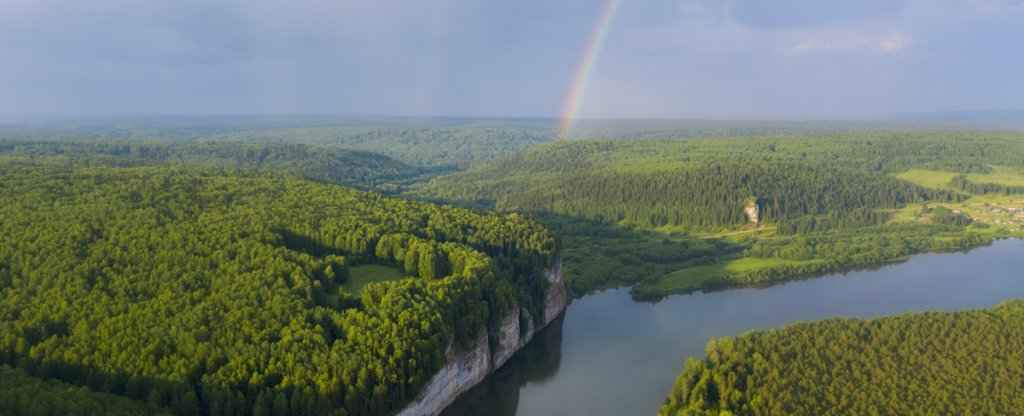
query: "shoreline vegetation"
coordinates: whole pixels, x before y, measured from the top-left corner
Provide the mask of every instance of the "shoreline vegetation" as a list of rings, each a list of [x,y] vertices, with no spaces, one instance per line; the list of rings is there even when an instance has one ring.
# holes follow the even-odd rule
[[[1024,182],[1024,140],[1019,132],[944,132],[855,133],[808,137],[759,137],[677,140],[585,140],[548,143],[410,188],[414,194],[508,212],[532,212],[561,237],[565,250],[567,285],[574,298],[605,288],[628,286],[635,300],[652,301],[674,294],[780,281],[890,263],[924,252],[974,248],[998,238],[1024,236],[1024,196],[1017,192]],[[760,216],[755,223],[745,211],[751,200],[757,205]]]
[[[952,227],[923,227],[915,226],[900,230],[880,229],[884,234],[879,238],[862,240],[867,244],[880,244],[879,239],[885,239],[885,252],[872,252],[866,249],[856,256],[845,255],[846,250],[862,250],[858,245],[838,245],[812,249],[811,259],[799,260],[783,257],[745,257],[705,266],[698,266],[677,271],[660,278],[643,280],[631,288],[631,295],[637,301],[656,301],[666,296],[697,291],[719,290],[734,287],[754,286],[806,279],[837,273],[842,273],[903,262],[915,255],[931,252],[967,250],[988,245],[996,238],[1006,237],[985,233],[965,231]],[[757,252],[764,248],[756,242],[747,252]],[[909,232],[918,237],[925,234],[929,238],[908,238]],[[871,230],[860,230],[865,234]],[[830,236],[820,236],[826,240]]]

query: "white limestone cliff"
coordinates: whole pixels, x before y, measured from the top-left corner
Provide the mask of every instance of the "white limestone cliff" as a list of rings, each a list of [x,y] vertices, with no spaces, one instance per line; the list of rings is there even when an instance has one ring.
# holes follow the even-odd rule
[[[548,289],[545,294],[545,308],[542,322],[542,326],[546,325],[564,311],[567,305],[567,293],[563,279],[562,259],[559,256],[554,265],[550,269],[545,272],[545,277],[549,284]]]
[[[492,353],[492,366],[495,370],[499,368],[511,358],[517,351],[528,343],[532,339],[534,331],[532,320],[528,311],[524,308],[516,308],[502,319],[500,328],[498,328],[498,341]],[[525,322],[526,328],[520,327]]]
[[[454,354],[450,345],[445,353],[446,361],[444,365],[427,383],[416,398],[396,415],[400,416],[411,416],[436,415],[449,405],[461,394],[484,379],[491,372],[491,357],[486,330],[481,330],[472,349],[461,354]]]
[[[489,374],[504,365],[514,354],[531,340],[535,332],[543,328],[565,310],[567,302],[567,294],[564,284],[562,270],[562,261],[560,256],[555,264],[545,272],[545,278],[549,284],[545,294],[544,314],[539,327],[534,328],[533,320],[526,308],[516,307],[500,320],[500,328],[496,328],[497,340],[495,347],[491,350],[486,330],[481,330],[472,349],[456,355],[450,345],[446,353],[446,363],[425,385],[415,399],[399,412],[397,416],[415,416],[438,415],[461,395],[482,381]],[[525,323],[527,328],[520,327]]]

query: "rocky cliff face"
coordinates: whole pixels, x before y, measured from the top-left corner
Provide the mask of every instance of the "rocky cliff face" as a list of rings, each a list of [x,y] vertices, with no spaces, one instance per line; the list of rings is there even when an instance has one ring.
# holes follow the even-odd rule
[[[559,256],[553,267],[545,272],[545,277],[549,284],[548,289],[545,294],[545,309],[542,323],[546,325],[564,311],[567,305],[567,293],[563,279],[562,259]]]
[[[396,415],[400,416],[411,416],[434,415],[438,414],[461,394],[484,379],[491,370],[491,357],[487,333],[482,329],[473,349],[457,355],[453,353],[451,345],[446,352],[446,361],[443,367],[434,375],[416,398]]]
[[[759,216],[759,206],[754,202],[750,202],[745,208],[745,212],[749,222],[755,224],[755,225],[759,224],[760,217]]]
[[[427,383],[416,398],[396,415],[401,416],[437,415],[449,405],[460,395],[482,381],[486,376],[506,363],[516,352],[530,341],[536,331],[544,327],[565,310],[567,301],[567,295],[562,276],[562,262],[560,257],[553,266],[545,272],[545,278],[550,283],[545,295],[545,308],[540,327],[534,328],[533,320],[526,308],[516,307],[501,320],[500,327],[496,328],[497,340],[495,347],[491,350],[486,330],[482,330],[476,341],[473,349],[460,354],[454,354],[450,345],[446,354],[446,363]]]
[[[501,326],[498,330],[498,341],[492,354],[492,365],[493,369],[499,368],[513,356],[517,351],[528,343],[532,339],[534,331],[533,323],[529,313],[525,308],[516,308],[513,312],[509,313],[501,322]],[[521,327],[525,322],[526,328]]]

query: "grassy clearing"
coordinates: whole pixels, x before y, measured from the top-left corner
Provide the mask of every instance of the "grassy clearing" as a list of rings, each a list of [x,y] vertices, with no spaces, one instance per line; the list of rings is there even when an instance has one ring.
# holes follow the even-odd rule
[[[404,271],[396,267],[374,264],[366,264],[349,267],[349,277],[342,287],[348,292],[354,294],[359,294],[363,286],[369,283],[374,282],[400,280],[407,277]]]
[[[980,183],[993,183],[1010,186],[1024,186],[1024,173],[1018,170],[1012,168],[999,166],[993,166],[993,172],[986,174],[969,174],[968,179],[973,182]]]
[[[952,210],[960,210],[970,216],[977,222],[992,226],[994,234],[1000,236],[1015,236],[1024,235],[1024,214],[1014,212],[1010,209],[1024,207],[1024,195],[980,194],[971,194],[971,198],[960,203],[936,204],[930,202],[929,206],[943,206]],[[898,178],[931,188],[950,189],[948,182],[958,173],[915,169],[893,175]],[[1017,170],[1008,167],[994,166],[992,173],[982,174],[972,173],[968,175],[968,180],[977,183],[993,183],[1010,186],[1024,186],[1024,174]],[[909,221],[921,219],[919,206],[908,206],[894,213],[893,221]]]
[[[771,258],[767,259],[761,258],[752,258],[746,257],[715,264],[686,268],[670,273],[660,278],[654,287],[669,293],[687,292],[713,286],[718,282],[726,283],[732,276],[751,271],[786,265],[802,265],[820,262],[820,260],[795,260]]]
[[[949,185],[950,181],[959,174],[952,172],[927,170],[921,169],[913,169],[908,171],[895,174],[893,176],[906,181],[930,188],[939,189],[951,189]]]
[[[895,177],[923,186],[936,189],[952,189],[949,185],[950,181],[960,173],[944,171],[918,169],[913,169],[908,171],[894,174]],[[978,183],[992,183],[1009,186],[1024,186],[1024,173],[1016,169],[1002,166],[993,166],[993,172],[984,174],[978,173],[971,173],[967,175],[967,179],[971,182]]]

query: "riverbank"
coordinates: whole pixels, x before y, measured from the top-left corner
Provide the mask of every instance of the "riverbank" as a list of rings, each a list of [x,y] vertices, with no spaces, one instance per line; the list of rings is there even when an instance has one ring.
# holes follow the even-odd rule
[[[911,313],[868,320],[854,319],[834,319],[788,325],[780,329],[747,332],[740,336],[715,339],[708,342],[706,358],[688,360],[661,410],[661,416],[708,414],[913,414],[927,410],[948,414],[1006,414],[1024,408],[1019,382],[1024,375],[1024,301],[1015,298],[992,308],[950,312]]]
[[[687,357],[704,357],[706,343],[712,338],[736,336],[750,330],[774,328],[794,322],[818,320],[836,316],[867,318],[917,311],[991,307],[1006,299],[1024,296],[1024,282],[1018,271],[1024,269],[1024,240],[999,240],[988,246],[964,252],[920,254],[900,264],[806,280],[790,281],[767,287],[750,287],[667,297],[657,304],[634,302],[627,289],[607,290],[574,300],[565,315],[557,343],[548,343],[546,352],[527,347],[529,360],[514,358],[495,376],[483,382],[480,388],[454,403],[445,416],[587,414],[591,415],[656,414]]]
[[[648,230],[624,228],[595,221],[542,214],[540,220],[559,235],[563,242],[567,284],[571,296],[578,298],[592,292],[620,287],[631,287],[635,300],[656,301],[670,295],[778,282],[897,263],[922,253],[970,249],[986,245],[997,238],[1020,237],[1024,234],[985,224],[941,224],[908,217],[887,224],[794,234],[781,234],[775,229],[758,229],[751,232],[712,238],[672,235]]]

